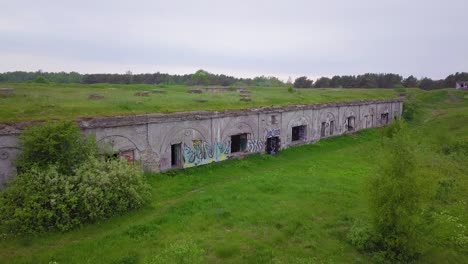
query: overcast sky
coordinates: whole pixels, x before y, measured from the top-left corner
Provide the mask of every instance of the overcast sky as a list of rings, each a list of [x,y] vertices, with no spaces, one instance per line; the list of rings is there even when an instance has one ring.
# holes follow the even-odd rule
[[[0,72],[17,70],[76,71],[83,73],[124,73],[127,69],[136,73],[149,72],[190,73],[200,69],[237,76],[274,75],[283,79],[305,75],[310,77],[377,72],[389,72],[422,77],[442,78],[457,71],[468,71],[468,0],[345,0],[273,1],[235,0],[231,1],[213,0],[180,1],[176,0],[159,1],[155,0],[82,0],[78,1],[56,0],[0,0]]]

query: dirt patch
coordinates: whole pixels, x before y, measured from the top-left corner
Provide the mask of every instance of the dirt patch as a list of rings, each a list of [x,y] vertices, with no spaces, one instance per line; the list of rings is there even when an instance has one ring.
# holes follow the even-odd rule
[[[104,99],[104,96],[99,94],[90,94],[88,97],[89,100],[100,100]]]
[[[14,89],[12,88],[0,88],[0,98],[4,97],[8,97],[13,95],[14,93]]]
[[[133,95],[138,96],[149,97],[150,96],[150,92],[148,91],[139,91],[137,92]]]

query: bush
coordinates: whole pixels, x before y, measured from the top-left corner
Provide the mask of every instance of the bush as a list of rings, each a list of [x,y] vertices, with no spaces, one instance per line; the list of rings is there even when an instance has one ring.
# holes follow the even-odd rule
[[[414,100],[407,100],[404,102],[402,116],[404,120],[409,121],[414,120],[420,112],[420,107],[418,103]]]
[[[7,188],[0,195],[0,226],[11,234],[41,232],[55,229],[65,231],[88,222],[109,217],[141,206],[148,196],[148,187],[141,172],[135,167],[129,165],[126,160],[114,159],[98,159],[97,154],[97,144],[93,138],[86,138],[82,136],[76,124],[69,122],[48,123],[27,129],[20,137],[22,151],[17,161],[19,167],[19,174],[10,181]]]
[[[443,142],[442,143],[440,149],[442,153],[446,155],[455,154],[465,155],[468,156],[468,140],[454,140],[448,139],[447,141]]]
[[[86,138],[82,136],[78,127],[74,122],[50,122],[29,128],[20,135],[20,145],[22,150],[16,161],[20,171],[26,171],[33,167],[43,170],[52,165],[55,166],[59,173],[67,175],[72,174],[74,169],[89,158],[97,155],[97,147],[94,138]]]
[[[401,130],[405,129],[406,125],[407,124],[403,121],[405,120],[397,119],[399,120],[396,120],[389,125],[383,128],[382,130],[382,134],[383,136],[388,138],[392,138],[398,134]]]
[[[148,198],[148,187],[141,173],[135,168],[131,166],[124,160],[110,160],[106,161],[91,159],[78,167],[73,175],[65,175],[59,172],[56,166],[52,166],[45,169],[33,168],[17,176],[10,182],[8,187],[0,195],[0,224],[11,234],[42,232],[57,229],[61,231],[65,231],[88,222],[110,217],[141,206]]]
[[[402,128],[384,145],[384,158],[379,161],[380,166],[378,174],[371,179],[368,190],[370,201],[370,214],[372,221],[372,225],[376,240],[376,250],[385,255],[387,259],[393,262],[406,262],[414,260],[420,255],[424,246],[422,216],[424,200],[428,198],[426,191],[430,189],[424,186],[422,176],[417,174],[415,169],[417,165],[416,154],[409,138],[407,134],[406,129]]]
[[[359,250],[362,251],[370,251],[374,249],[375,247],[375,239],[373,231],[371,226],[360,222],[355,222],[357,223],[354,223],[349,232],[347,236],[348,241]]]

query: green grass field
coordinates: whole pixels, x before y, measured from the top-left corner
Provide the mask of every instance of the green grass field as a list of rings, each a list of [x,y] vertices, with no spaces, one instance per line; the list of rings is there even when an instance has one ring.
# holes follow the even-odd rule
[[[390,89],[302,89],[296,92],[288,92],[288,88],[269,88],[263,87],[251,88],[251,101],[240,101],[240,96],[238,92],[223,92],[217,93],[207,92],[200,94],[187,93],[194,87],[178,86],[131,85],[120,85],[100,84],[92,85],[70,84],[45,84],[24,83],[20,84],[2,84],[1,87],[10,87],[15,89],[14,96],[0,98],[1,109],[0,114],[0,122],[9,122],[58,119],[62,120],[73,119],[79,117],[107,116],[164,112],[171,112],[201,110],[215,110],[242,109],[263,106],[298,104],[367,99],[390,98],[398,96]],[[166,90],[165,94],[151,93],[149,97],[135,96],[136,91],[149,91],[153,89]],[[91,100],[87,98],[92,94],[98,94],[105,97],[101,100]]]
[[[152,187],[152,203],[143,209],[81,228],[67,233],[42,234],[35,237],[21,237],[0,241],[0,263],[362,263],[370,263],[370,257],[356,249],[347,242],[346,235],[354,222],[367,217],[367,202],[363,191],[368,177],[376,172],[381,139],[381,129],[371,129],[352,135],[329,139],[314,144],[291,148],[283,151],[277,156],[257,155],[210,165],[162,174],[147,174]],[[430,242],[431,248],[420,258],[420,263],[467,263],[468,259],[468,177],[468,160],[455,158],[438,153],[437,146],[441,140],[458,139],[468,140],[468,93],[451,90],[442,90],[431,92],[413,91],[423,108],[418,119],[409,124],[412,137],[417,143],[417,149],[436,182],[452,182],[449,187],[444,186],[442,197],[431,202],[436,211],[441,212],[440,223],[433,223],[438,228]]]

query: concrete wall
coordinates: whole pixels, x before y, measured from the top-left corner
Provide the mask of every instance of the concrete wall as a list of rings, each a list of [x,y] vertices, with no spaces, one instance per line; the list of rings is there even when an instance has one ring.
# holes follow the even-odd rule
[[[382,126],[401,116],[403,103],[398,99],[392,100],[377,100],[277,107],[272,107],[233,111],[215,112],[206,111],[166,114],[154,114],[131,116],[81,119],[76,121],[86,135],[94,135],[102,149],[106,148],[130,160],[138,160],[145,170],[156,171],[164,171],[174,168],[186,168],[224,160],[234,156],[265,152],[267,139],[273,137],[279,137],[282,149],[296,145],[315,142],[323,138],[350,133],[367,128]],[[20,151],[17,138],[23,129],[36,123],[18,123],[14,124],[0,124],[0,184],[4,184],[15,172],[14,161]],[[245,149],[236,153],[231,153],[231,135],[247,134]],[[171,164],[171,148],[172,144],[181,144],[182,163],[177,166]],[[293,127],[304,126],[300,139],[293,141]]]
[[[468,90],[468,81],[458,81],[460,82],[456,82],[456,86],[455,88],[457,89]]]

